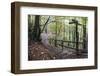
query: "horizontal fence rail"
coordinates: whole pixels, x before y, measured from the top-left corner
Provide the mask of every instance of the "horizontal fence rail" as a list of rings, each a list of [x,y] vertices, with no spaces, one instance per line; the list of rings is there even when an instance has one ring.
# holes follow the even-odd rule
[[[57,47],[57,46],[60,46],[62,48],[62,51],[64,48],[70,48],[70,49],[79,49],[79,50],[86,50],[86,48],[83,48],[83,45],[86,44],[87,42],[78,42],[79,45],[78,46],[80,46],[79,48],[76,48],[76,44],[77,42],[74,41],[64,41],[64,40],[49,39],[51,45],[52,44]],[[81,48],[80,48],[81,47]]]

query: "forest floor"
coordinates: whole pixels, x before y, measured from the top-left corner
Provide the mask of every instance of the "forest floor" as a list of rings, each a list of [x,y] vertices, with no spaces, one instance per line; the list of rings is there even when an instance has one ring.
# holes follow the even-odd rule
[[[68,49],[63,49],[63,51],[60,49],[56,47],[54,47],[50,45],[46,46],[42,44],[44,43],[38,42],[31,42],[33,43],[29,44],[28,49],[28,60],[49,60],[62,59],[70,59],[81,58],[85,58],[88,56],[85,54],[83,54],[79,56],[77,56],[75,50],[67,48]]]

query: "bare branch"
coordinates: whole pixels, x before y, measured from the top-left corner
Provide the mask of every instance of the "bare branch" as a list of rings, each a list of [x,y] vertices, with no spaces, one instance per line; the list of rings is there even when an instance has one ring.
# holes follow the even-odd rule
[[[43,28],[41,32],[43,32],[43,30],[44,30],[46,25],[47,25],[50,18],[50,15],[45,23]]]

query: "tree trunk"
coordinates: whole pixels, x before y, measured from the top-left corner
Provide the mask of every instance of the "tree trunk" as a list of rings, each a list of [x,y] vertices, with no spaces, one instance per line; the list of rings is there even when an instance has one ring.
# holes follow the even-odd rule
[[[86,19],[84,19],[83,31],[83,49],[86,49]]]
[[[35,24],[33,30],[33,41],[40,41],[41,39],[40,40],[40,35],[41,31],[39,22],[40,18],[40,15],[36,15],[35,18]]]

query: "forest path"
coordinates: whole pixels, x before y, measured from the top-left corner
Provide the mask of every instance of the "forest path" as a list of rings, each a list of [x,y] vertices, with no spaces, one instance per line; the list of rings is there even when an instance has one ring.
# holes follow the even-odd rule
[[[53,54],[55,57],[55,59],[71,59],[82,58],[86,58],[87,57],[87,53],[81,53],[81,55],[77,56],[76,51],[75,49],[67,48],[63,48],[63,50],[57,47],[49,45],[45,45],[47,46],[43,45],[48,49],[49,52],[53,53]]]
[[[72,59],[77,58],[76,54],[76,50],[67,48],[64,48],[63,50],[57,47],[56,47],[49,45],[48,46],[44,46],[48,49],[48,51],[52,53],[56,60],[57,59]]]

